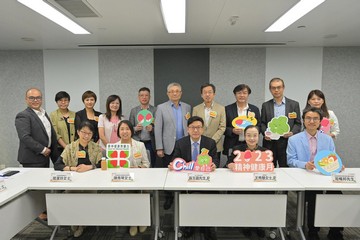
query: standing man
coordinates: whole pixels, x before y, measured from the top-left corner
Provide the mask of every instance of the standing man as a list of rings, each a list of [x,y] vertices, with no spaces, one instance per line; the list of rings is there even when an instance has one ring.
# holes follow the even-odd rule
[[[191,116],[191,107],[190,105],[180,101],[182,94],[182,89],[180,84],[176,83],[170,83],[167,87],[167,94],[170,101],[158,105],[156,113],[155,122],[155,138],[157,154],[158,157],[162,158],[162,166],[167,167],[172,160],[175,142],[184,136],[188,135],[187,130],[187,121]],[[166,191],[166,200],[164,204],[164,209],[166,210],[170,208],[172,204],[173,200],[172,194]]]
[[[225,107],[226,117],[226,126],[224,144],[224,148],[223,152],[227,157],[231,156],[231,151],[229,154],[229,149],[231,149],[237,145],[245,144],[244,129],[240,128],[234,128],[232,124],[233,119],[239,116],[255,117],[257,121],[257,126],[260,127],[260,112],[258,108],[254,105],[248,103],[248,99],[250,94],[251,94],[251,90],[249,86],[245,84],[239,84],[233,89],[233,93],[235,97],[236,102]]]
[[[40,90],[36,88],[31,88],[26,91],[25,100],[28,106],[25,110],[16,115],[15,124],[19,139],[18,161],[25,167],[42,168],[48,168],[50,163],[49,160],[51,159],[54,164],[58,160],[53,158],[57,155],[57,138],[56,133],[45,110],[41,108],[42,102],[42,94]]]
[[[204,124],[203,135],[207,137],[211,138],[216,142],[217,152],[217,159],[220,159],[220,155],[223,148],[221,139],[225,131],[226,126],[226,122],[225,107],[215,102],[214,100],[216,89],[213,84],[208,83],[201,86],[201,96],[204,102],[200,104],[193,108],[193,116],[199,116],[204,120]]]
[[[294,136],[289,138],[289,143],[287,147],[287,162],[290,167],[295,167],[305,169],[312,172],[315,168],[314,160],[316,153],[325,150],[334,152],[335,148],[333,140],[330,136],[319,131],[321,121],[323,118],[323,113],[320,109],[313,107],[308,107],[303,112],[303,116],[302,116],[305,129],[304,131]],[[316,195],[324,193],[321,191],[305,191],[305,205],[308,201],[307,211],[308,239],[312,240],[316,240],[320,239],[318,233],[320,228],[314,226]],[[329,240],[342,240],[343,236],[341,232],[344,228],[340,227],[331,227],[327,236]],[[338,191],[327,192],[330,194],[342,194]]]
[[[140,105],[131,109],[129,120],[134,126],[134,132],[133,139],[143,142],[146,148],[150,153],[151,163],[151,167],[155,167],[156,162],[155,149],[154,126],[154,122],[144,127],[138,122],[137,115],[141,110],[147,110],[151,112],[154,118],[155,116],[156,108],[149,104],[150,100],[150,89],[146,87],[141,87],[138,92],[138,97]]]
[[[269,89],[273,97],[274,98],[262,104],[261,115],[261,131],[264,137],[263,142],[263,147],[267,148],[273,152],[273,159],[274,167],[277,167],[277,162],[279,165],[279,167],[288,167],[287,163],[286,154],[286,150],[289,137],[295,134],[300,132],[301,128],[300,112],[299,103],[284,96],[284,91],[285,87],[283,79],[278,78],[272,78],[269,84]],[[269,122],[275,117],[279,117],[284,116],[288,117],[288,123],[290,127],[290,132],[285,134],[277,140],[271,140],[269,136],[265,136],[265,132],[268,126],[268,122]]]

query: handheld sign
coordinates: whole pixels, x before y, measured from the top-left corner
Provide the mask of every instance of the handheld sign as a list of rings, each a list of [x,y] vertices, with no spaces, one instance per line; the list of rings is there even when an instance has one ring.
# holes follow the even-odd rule
[[[174,170],[177,171],[184,171],[205,172],[211,172],[212,170],[211,166],[212,164],[212,157],[208,155],[209,150],[204,148],[201,150],[201,154],[199,154],[196,161],[192,161],[187,163],[184,159],[180,158],[177,158],[171,163]]]
[[[264,151],[257,150],[253,152],[249,150],[247,150],[244,152],[238,151],[240,150],[236,150],[232,153],[237,156],[234,158],[234,162],[235,166],[233,170],[235,172],[273,172],[274,170],[273,159],[273,155],[272,151],[268,150]]]
[[[279,116],[281,117],[276,117],[272,118],[270,122],[268,122],[268,126],[265,132],[265,136],[267,136],[271,138],[273,140],[278,140],[279,138],[287,133],[289,133],[290,129],[290,127],[288,123],[288,117],[284,116]]]
[[[324,133],[329,134],[330,132],[331,125],[331,121],[327,118],[324,117],[321,122],[321,124],[320,131]]]
[[[149,125],[153,122],[153,118],[154,120],[152,113],[148,110],[144,109],[140,111],[139,112],[137,115],[137,119],[140,124],[144,127],[148,126]]]
[[[106,149],[106,155],[108,159],[106,160],[108,169],[109,168],[130,168],[130,162],[128,159],[130,156],[131,152],[131,148],[130,144],[120,144],[116,143],[114,144],[107,144]]]
[[[324,150],[317,153],[314,158],[314,163],[317,170],[321,173],[325,175],[329,176],[333,173],[338,173],[341,171],[342,167],[342,162],[339,156],[334,152],[328,150]]]
[[[245,129],[247,126],[252,125],[256,125],[257,123],[257,119],[253,116],[239,116],[235,118],[234,118],[232,122],[232,126],[235,128],[240,128]]]

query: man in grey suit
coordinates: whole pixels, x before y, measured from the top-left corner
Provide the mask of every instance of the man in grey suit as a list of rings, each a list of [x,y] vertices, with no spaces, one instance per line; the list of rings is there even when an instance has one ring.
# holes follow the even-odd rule
[[[146,87],[141,87],[138,92],[138,97],[140,105],[135,107],[131,109],[129,120],[134,126],[134,132],[133,139],[143,142],[146,148],[150,153],[151,163],[151,167],[155,167],[156,160],[155,151],[154,127],[154,122],[144,127],[140,124],[137,118],[138,113],[142,110],[147,110],[151,112],[154,118],[155,116],[156,108],[149,104],[150,100],[150,89]]]
[[[269,89],[273,97],[274,98],[262,104],[261,115],[261,131],[264,136],[263,143],[263,147],[267,148],[273,152],[273,159],[274,167],[277,167],[277,162],[279,165],[279,167],[288,167],[287,163],[286,154],[286,150],[289,137],[295,134],[300,132],[301,128],[300,110],[299,103],[284,96],[284,91],[285,87],[283,79],[278,78],[273,78],[269,84]],[[284,116],[288,117],[288,123],[290,127],[290,132],[285,134],[277,140],[271,140],[265,133],[268,124],[274,117],[278,117],[280,116]]]
[[[190,105],[180,101],[182,94],[182,89],[180,84],[176,83],[170,83],[167,87],[167,94],[169,99],[170,100],[157,106],[157,109],[155,119],[155,138],[157,154],[158,157],[162,158],[162,166],[167,168],[172,159],[175,143],[175,142],[181,138],[188,135],[187,130],[187,121],[191,116],[191,107]],[[167,191],[166,200],[164,206],[165,209],[169,209],[171,207],[173,199],[171,195]]]
[[[48,168],[50,157],[54,164],[57,159],[52,158],[57,155],[57,140],[56,133],[45,110],[41,108],[42,102],[42,94],[40,90],[35,88],[31,88],[26,91],[25,100],[28,106],[25,110],[16,115],[15,124],[19,139],[18,161],[25,167],[39,167]]]

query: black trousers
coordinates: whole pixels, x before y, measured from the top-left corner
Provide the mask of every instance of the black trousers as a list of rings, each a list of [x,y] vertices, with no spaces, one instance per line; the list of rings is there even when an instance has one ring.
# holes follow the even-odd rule
[[[288,139],[286,138],[281,137],[277,140],[274,140],[268,141],[264,139],[263,143],[263,147],[264,147],[272,151],[273,153],[273,159],[274,167],[277,167],[277,164],[279,164],[279,167],[288,167],[287,162],[286,147],[287,149]]]

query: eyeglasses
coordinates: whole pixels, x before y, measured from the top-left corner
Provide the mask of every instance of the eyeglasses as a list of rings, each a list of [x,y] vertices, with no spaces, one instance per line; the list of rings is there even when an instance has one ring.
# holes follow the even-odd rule
[[[188,128],[192,130],[198,130],[198,131],[204,127],[201,126],[189,126]]]
[[[273,86],[269,88],[271,88],[271,90],[280,90],[284,87],[282,86],[280,86],[274,87]]]
[[[305,117],[305,121],[309,122],[313,121],[314,122],[319,122],[320,120],[320,118],[316,117],[313,118],[309,117]]]
[[[182,92],[179,90],[174,90],[172,91],[168,91],[169,94],[177,94]]]
[[[91,132],[80,131],[80,133],[81,133],[86,136],[90,136],[94,134]]]
[[[32,101],[32,102],[36,100],[37,101],[41,101],[42,100],[42,96],[36,96],[38,97],[31,96],[27,97],[28,99],[28,100]]]

